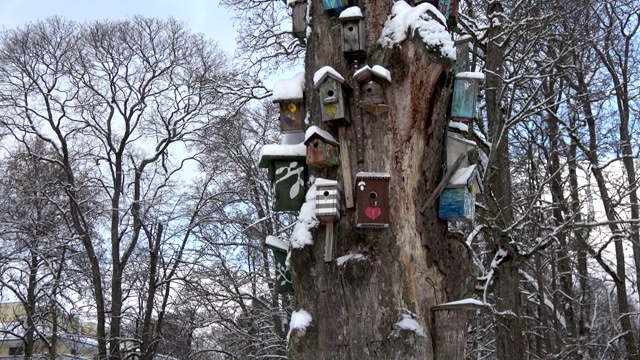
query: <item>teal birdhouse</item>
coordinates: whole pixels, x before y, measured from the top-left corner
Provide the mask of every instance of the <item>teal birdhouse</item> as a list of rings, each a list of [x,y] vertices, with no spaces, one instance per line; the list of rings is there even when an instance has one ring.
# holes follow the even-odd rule
[[[451,109],[451,119],[458,121],[469,122],[473,120],[476,116],[477,99],[479,83],[484,80],[484,75],[480,73],[470,72],[459,72],[455,77]]]
[[[265,243],[267,248],[271,249],[275,260],[275,289],[278,294],[290,294],[294,292],[294,288],[290,271],[286,265],[286,261],[289,245],[289,244],[274,236],[268,236]]]
[[[305,201],[305,186],[307,178],[305,161],[306,155],[306,148],[303,143],[293,145],[265,145],[261,150],[261,154],[259,163],[259,167],[269,169],[269,178],[271,182],[273,193],[273,211],[299,211]]]
[[[339,15],[348,5],[348,0],[322,0],[324,10],[327,11],[332,11],[335,15]]]

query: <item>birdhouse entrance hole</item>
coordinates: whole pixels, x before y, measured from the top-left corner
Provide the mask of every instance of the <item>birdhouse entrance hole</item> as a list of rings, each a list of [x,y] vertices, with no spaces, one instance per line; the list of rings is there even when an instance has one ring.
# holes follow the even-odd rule
[[[373,199],[377,198],[377,193],[375,192],[371,192],[369,195],[370,198]]]

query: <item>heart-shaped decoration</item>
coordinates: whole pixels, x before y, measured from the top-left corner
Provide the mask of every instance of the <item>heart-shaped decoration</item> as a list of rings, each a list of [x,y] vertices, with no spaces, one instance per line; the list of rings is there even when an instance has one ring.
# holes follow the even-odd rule
[[[374,220],[380,216],[382,212],[380,208],[378,207],[367,207],[365,210],[365,215],[369,218],[373,220]]]

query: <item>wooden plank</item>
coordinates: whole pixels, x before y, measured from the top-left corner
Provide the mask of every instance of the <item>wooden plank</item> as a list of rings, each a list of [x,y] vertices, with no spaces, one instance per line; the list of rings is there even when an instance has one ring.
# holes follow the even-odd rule
[[[324,258],[325,262],[331,262],[332,260],[333,235],[334,225],[332,221],[325,223],[325,241]]]
[[[457,159],[453,165],[449,168],[447,172],[434,191],[429,197],[422,207],[419,209],[422,214],[428,207],[432,206],[435,201],[447,185],[449,181],[453,175],[458,169],[466,158],[466,156],[463,152]]]
[[[353,186],[353,181],[352,176],[350,159],[347,139],[346,134],[346,127],[343,125],[339,127],[339,140],[341,149],[340,154],[340,159],[343,181],[343,186],[345,198],[346,208],[350,209],[354,207]]]

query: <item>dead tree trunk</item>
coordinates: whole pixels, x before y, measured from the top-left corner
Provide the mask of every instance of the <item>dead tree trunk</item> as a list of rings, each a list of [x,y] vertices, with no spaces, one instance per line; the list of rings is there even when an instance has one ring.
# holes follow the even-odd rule
[[[350,107],[352,123],[346,126],[346,142],[340,144],[342,152],[347,150],[351,165],[350,171],[354,179],[357,171],[389,173],[388,228],[356,228],[356,208],[346,209],[344,193],[351,192],[357,198],[359,193],[352,187],[343,189],[340,220],[334,224],[332,259],[349,254],[361,254],[356,259],[342,263],[324,261],[325,226],[321,225],[313,231],[314,245],[292,250],[291,263],[295,294],[295,310],[304,309],[314,318],[305,331],[293,331],[289,343],[290,359],[433,359],[435,333],[433,329],[430,308],[436,305],[470,296],[470,263],[466,245],[447,236],[447,223],[437,218],[437,201],[421,214],[420,208],[435,189],[443,175],[444,152],[443,147],[447,123],[447,111],[453,78],[450,72],[452,61],[444,59],[435,48],[429,49],[417,33],[410,31],[407,39],[399,46],[386,48],[377,43],[394,3],[387,1],[359,1],[366,26],[366,59],[355,65],[346,60],[342,52],[341,24],[338,17],[324,10],[321,1],[310,1],[311,31],[307,38],[306,75],[306,105],[312,123],[328,131],[338,138],[338,129],[324,124],[321,118],[321,99],[313,87],[313,75],[320,67],[331,66],[345,78],[345,82],[354,85],[352,78],[357,67],[379,65],[390,70],[392,81],[383,88],[387,107],[359,107],[356,100],[357,89],[346,99]],[[342,181],[345,175],[340,166],[321,170],[311,169],[312,176]],[[358,149],[356,112],[362,112],[362,148]]]

